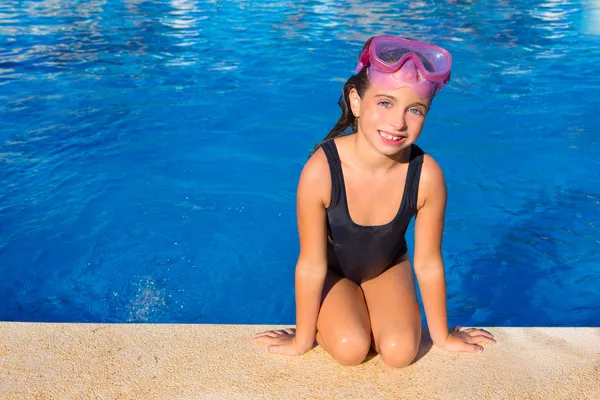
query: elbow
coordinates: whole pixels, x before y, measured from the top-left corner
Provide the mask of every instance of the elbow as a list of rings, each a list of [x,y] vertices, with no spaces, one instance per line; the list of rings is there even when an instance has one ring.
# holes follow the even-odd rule
[[[307,260],[299,259],[296,266],[296,276],[310,276],[314,277],[325,278],[327,273],[327,264],[326,260]]]
[[[416,273],[427,273],[432,272],[439,271],[443,272],[444,268],[443,261],[441,257],[431,257],[431,258],[420,260],[415,260],[414,267]]]

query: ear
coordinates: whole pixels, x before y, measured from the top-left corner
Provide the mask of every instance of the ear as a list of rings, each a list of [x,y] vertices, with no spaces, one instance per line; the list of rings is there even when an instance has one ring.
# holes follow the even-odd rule
[[[352,112],[355,117],[358,117],[360,113],[360,107],[361,99],[356,89],[352,88],[349,93],[350,107]]]

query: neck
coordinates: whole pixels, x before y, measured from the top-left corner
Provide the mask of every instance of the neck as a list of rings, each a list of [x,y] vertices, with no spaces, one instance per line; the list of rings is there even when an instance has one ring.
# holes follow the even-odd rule
[[[409,161],[410,153],[409,147],[404,148],[392,155],[386,155],[379,152],[377,150],[365,137],[361,132],[357,132],[354,136],[354,141],[353,139],[355,162],[360,168],[374,174],[388,171],[389,170],[400,163],[406,163]]]

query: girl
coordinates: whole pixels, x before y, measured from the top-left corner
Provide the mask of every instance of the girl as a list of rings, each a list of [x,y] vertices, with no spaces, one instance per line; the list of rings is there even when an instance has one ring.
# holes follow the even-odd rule
[[[475,329],[449,331],[447,325],[445,281],[441,247],[446,201],[445,181],[439,165],[415,144],[420,135],[433,98],[449,82],[452,56],[441,47],[387,35],[370,38],[361,52],[356,72],[345,84],[340,102],[342,114],[336,125],[313,153],[302,170],[297,191],[297,212],[300,247],[295,276],[297,330],[290,329],[258,333],[252,340],[266,344],[268,352],[289,355],[300,355],[313,348],[315,339],[340,365],[360,364],[373,346],[387,365],[401,367],[409,365],[417,354],[421,336],[421,317],[405,237],[410,220],[415,216],[414,270],[419,283],[433,345],[449,351],[482,352],[481,344],[495,343],[493,336],[486,331]]]

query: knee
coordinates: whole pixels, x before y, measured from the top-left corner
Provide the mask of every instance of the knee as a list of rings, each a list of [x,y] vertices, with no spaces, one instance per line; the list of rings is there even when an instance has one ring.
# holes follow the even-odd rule
[[[362,363],[365,359],[370,349],[371,341],[369,337],[365,336],[364,337],[358,336],[345,336],[338,339],[335,343],[330,346],[330,354],[341,366],[354,366]]]
[[[419,346],[419,340],[416,338],[411,338],[396,336],[392,336],[382,340],[379,344],[379,352],[382,359],[385,364],[391,367],[398,368],[402,368],[410,365],[417,355]]]

